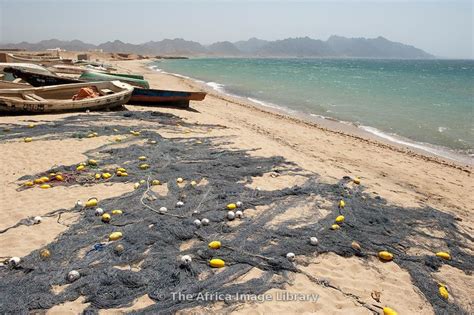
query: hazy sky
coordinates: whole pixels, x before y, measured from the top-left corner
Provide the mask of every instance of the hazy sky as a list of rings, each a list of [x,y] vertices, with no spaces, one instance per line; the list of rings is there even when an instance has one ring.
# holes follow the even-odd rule
[[[473,22],[474,0],[420,1],[290,1],[224,1],[200,1],[118,0],[114,1],[62,0],[0,0],[0,42],[37,41],[54,38],[65,40],[77,39],[95,44],[116,39],[132,43],[139,43],[167,38],[181,38],[198,41],[204,44],[225,40],[235,41],[255,37],[271,40],[305,36],[325,40],[333,34],[351,37],[372,37],[383,36],[391,40],[413,45],[437,56],[457,58],[474,58]]]

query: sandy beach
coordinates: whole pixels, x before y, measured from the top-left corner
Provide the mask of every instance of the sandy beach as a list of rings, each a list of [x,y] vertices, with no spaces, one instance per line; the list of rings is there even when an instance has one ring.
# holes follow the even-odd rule
[[[431,314],[457,310],[459,314],[474,312],[473,266],[474,236],[472,166],[461,165],[361,136],[303,121],[280,112],[258,107],[235,97],[221,94],[198,82],[148,69],[148,60],[114,61],[122,72],[143,73],[152,88],[179,90],[202,90],[209,93],[204,101],[191,103],[192,110],[127,106],[128,111],[25,116],[0,116],[0,149],[2,153],[0,207],[0,258],[38,256],[36,251],[68,236],[87,234],[86,224],[99,230],[101,224],[85,211],[65,211],[60,217],[51,211],[73,208],[77,200],[86,201],[92,197],[109,201],[110,206],[123,207],[134,201],[135,206],[143,208],[138,201],[146,188],[133,189],[134,183],[154,176],[168,179],[152,189],[162,202],[185,199],[186,206],[199,208],[210,183],[219,206],[244,198],[244,219],[226,222],[224,206],[221,217],[210,218],[226,236],[233,240],[223,255],[230,260],[225,268],[205,270],[207,256],[197,251],[207,248],[207,240],[222,237],[214,230],[201,238],[194,235],[171,244],[160,239],[160,246],[175,246],[177,257],[166,257],[173,264],[180,254],[190,254],[199,265],[192,277],[206,280],[221,275],[227,288],[240,284],[261,288],[272,301],[258,302],[252,301],[167,304],[149,296],[153,284],[140,286],[119,304],[108,307],[98,302],[97,293],[85,288],[86,283],[67,285],[58,274],[49,280],[49,290],[68,302],[47,304],[48,314],[76,314],[88,309],[104,314],[122,313],[137,310],[148,312],[267,314],[281,313],[360,314],[382,313],[382,307],[391,307],[400,314]],[[160,167],[150,174],[131,171],[130,177],[107,181],[59,184],[50,189],[22,188],[24,182],[60,166],[75,166],[92,158],[112,169],[121,166],[133,170],[139,152],[155,157],[149,161],[151,169]],[[266,245],[275,247],[274,258],[266,248],[259,248],[251,254],[266,256],[265,260],[234,249],[240,243],[231,236],[251,227],[274,233]],[[110,269],[138,272],[160,257],[157,251],[150,254],[143,249],[143,255]],[[385,246],[395,252],[394,261],[382,262],[374,249],[382,250]],[[188,167],[170,169],[165,162],[168,155],[181,164],[196,157]],[[147,223],[158,226],[153,217],[158,215],[148,211],[146,215],[124,217],[136,222],[144,218]],[[42,216],[42,223],[9,228],[29,217]],[[329,230],[336,216],[343,214],[346,218],[339,230]],[[439,282],[447,287],[450,295],[447,301],[438,296]],[[452,260],[445,261],[434,256],[439,251],[451,252]],[[317,296],[317,300],[294,301],[287,294],[300,297]],[[295,252],[296,260],[290,263],[286,259],[284,249]],[[42,266],[40,261],[26,259],[28,269]],[[318,238],[321,245],[309,246],[309,233]],[[75,133],[87,134],[90,130],[98,133],[97,137],[77,137]],[[198,182],[199,193],[192,192],[191,179]],[[137,236],[125,246],[141,245]],[[175,184],[172,178],[184,177],[184,185]],[[348,206],[338,208],[337,200],[343,198]],[[201,175],[190,179],[184,169]],[[141,136],[131,136],[129,130],[140,130]],[[223,154],[222,160],[213,161],[214,154]],[[360,245],[361,251],[352,249],[354,240]],[[159,143],[156,149],[150,145],[150,138]],[[22,138],[32,136],[33,142],[25,143]],[[183,272],[175,277],[185,283]],[[376,241],[392,240],[390,244],[380,244]],[[129,236],[124,225],[124,241]],[[267,281],[251,283],[267,276]],[[240,268],[230,275],[231,267]],[[280,259],[273,266],[270,259]],[[74,291],[68,295],[60,295],[69,290]],[[146,245],[153,248],[153,239]],[[239,187],[232,191],[232,183]]]

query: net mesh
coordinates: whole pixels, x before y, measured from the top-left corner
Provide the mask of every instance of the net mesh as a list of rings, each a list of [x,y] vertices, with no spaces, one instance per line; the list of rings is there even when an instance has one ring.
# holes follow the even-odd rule
[[[127,168],[128,177],[114,176],[106,181],[135,183],[145,179],[145,183],[121,196],[100,201],[98,206],[105,210],[122,209],[125,213],[116,216],[107,224],[94,214],[95,208],[73,207],[69,209],[56,209],[46,216],[56,216],[65,212],[80,212],[79,220],[45,247],[52,253],[49,259],[41,259],[38,249],[23,258],[18,267],[5,266],[0,269],[0,313],[22,313],[45,309],[83,296],[90,305],[85,311],[130,306],[136,298],[146,295],[157,302],[139,312],[168,313],[213,302],[203,300],[176,300],[172,292],[195,295],[205,292],[228,294],[260,294],[272,288],[283,288],[290,272],[303,272],[285,257],[288,252],[307,256],[330,252],[345,257],[357,256],[367,259],[383,249],[394,253],[394,262],[409,273],[414,284],[433,307],[437,314],[468,314],[458,303],[439,297],[435,273],[444,263],[471,275],[474,265],[469,244],[474,238],[458,227],[455,216],[430,207],[418,208],[402,207],[390,204],[382,198],[366,192],[363,185],[353,185],[350,178],[345,177],[335,184],[324,183],[314,174],[308,174],[282,157],[259,157],[246,150],[232,150],[223,145],[231,139],[207,137],[164,138],[155,130],[142,130],[139,138],[147,139],[144,144],[133,143],[134,137],[128,137],[129,145],[118,147],[109,144],[86,153],[91,158],[100,156],[99,165],[80,173],[76,171],[77,165],[55,166],[41,174],[19,178],[24,181],[54,172],[65,173],[65,180],[53,185],[96,185],[89,175],[119,165]],[[98,129],[90,126],[98,121],[109,121],[109,126],[100,129],[100,135],[112,135],[130,130],[117,122],[129,119],[174,128],[223,128],[219,126],[189,124],[172,115],[153,112],[114,112],[99,114],[76,115],[29,129],[16,125],[2,126],[10,130],[1,135],[0,142],[28,137],[51,139],[70,137],[85,137]],[[306,177],[303,184],[282,189],[268,190],[252,188],[253,178],[271,174],[278,176],[289,174]],[[454,260],[443,260],[431,254],[410,255],[408,249],[421,246],[417,241],[421,239],[444,243]],[[290,219],[275,223],[275,217],[296,208],[308,206],[309,200],[313,200],[308,220]],[[230,223],[226,218],[226,204],[238,201],[243,203],[244,216],[239,224]],[[261,276],[244,282],[234,281],[255,266],[264,271]],[[169,187],[166,195],[156,193],[150,186],[151,179],[158,179]],[[227,266],[218,272],[208,266],[211,258],[222,258]],[[329,229],[339,214],[345,215],[345,221],[337,232]],[[321,205],[315,200],[329,202],[331,212],[323,217],[318,210]],[[80,271],[81,278],[70,284],[65,277],[72,270]],[[210,240],[220,240],[224,246],[216,251],[206,247]],[[117,231],[123,232],[123,238],[109,243],[107,235]],[[138,156],[146,156],[150,168],[145,170],[139,168]],[[334,287],[329,281],[310,275],[319,286]],[[179,258],[187,253],[194,259],[190,265],[183,265]],[[192,221],[208,217],[210,225],[198,227]],[[352,296],[359,304],[375,312],[377,308]],[[26,218],[9,228],[32,224],[31,218]],[[320,239],[317,246],[310,245],[309,239],[312,235]],[[361,252],[352,248],[351,241],[357,241],[362,247]],[[431,236],[426,230],[441,232],[442,237]],[[347,203],[341,210],[337,204],[342,197]],[[181,186],[175,182],[179,176],[186,180]],[[183,250],[179,249],[192,240],[198,240]],[[157,210],[165,206],[169,211],[163,214]],[[117,253],[117,244],[123,245],[123,252]],[[52,290],[52,285],[61,286],[60,292]],[[177,200],[185,203],[181,208],[176,206]],[[245,215],[249,211],[257,212],[255,216]],[[190,185],[193,179],[198,185]]]

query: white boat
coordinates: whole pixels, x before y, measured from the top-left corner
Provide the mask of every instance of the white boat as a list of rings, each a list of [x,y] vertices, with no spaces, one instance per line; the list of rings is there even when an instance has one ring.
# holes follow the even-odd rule
[[[68,59],[56,58],[47,58],[49,57],[44,58],[36,56],[34,57],[28,56],[16,55],[8,53],[2,53],[1,56],[0,60],[3,60],[9,63],[26,63],[42,65],[46,66],[50,66],[58,64],[72,64],[72,60]]]
[[[17,113],[53,113],[82,110],[98,110],[119,107],[127,103],[131,96],[133,87],[128,84],[118,81],[107,81],[105,82],[92,82],[41,87],[36,87],[5,89],[0,89],[0,112]],[[99,94],[96,97],[73,100],[73,98],[82,88],[91,88]]]

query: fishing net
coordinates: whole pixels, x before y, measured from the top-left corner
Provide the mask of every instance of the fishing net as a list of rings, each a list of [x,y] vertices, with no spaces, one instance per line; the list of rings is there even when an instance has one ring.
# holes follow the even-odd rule
[[[68,179],[54,184],[67,185],[95,185],[97,181],[76,179],[119,165],[127,168],[128,177],[112,176],[108,182],[130,182],[131,191],[121,196],[99,201],[99,206],[106,211],[121,209],[124,214],[113,216],[109,223],[103,223],[93,208],[73,207],[69,209],[57,209],[47,215],[54,216],[66,212],[80,212],[80,219],[45,247],[52,253],[48,259],[41,259],[39,249],[22,258],[20,265],[15,268],[8,266],[0,268],[0,313],[23,313],[45,309],[83,296],[90,305],[85,312],[95,312],[102,309],[130,306],[136,298],[146,295],[157,302],[139,313],[171,313],[192,307],[209,305],[212,301],[193,299],[180,300],[175,298],[175,292],[196,296],[202,292],[229,294],[261,294],[272,288],[283,288],[292,272],[303,272],[285,257],[288,252],[304,256],[331,252],[344,257],[358,256],[367,259],[383,249],[394,253],[394,262],[408,272],[414,284],[433,307],[437,314],[467,314],[468,310],[439,296],[435,273],[445,263],[468,274],[472,273],[474,262],[469,245],[474,239],[459,227],[455,216],[430,207],[418,208],[402,207],[390,204],[382,198],[366,192],[363,185],[354,185],[348,176],[333,184],[324,183],[314,174],[309,174],[281,157],[259,157],[246,150],[228,149],[230,139],[210,137],[163,138],[156,130],[145,130],[145,123],[152,123],[163,128],[223,128],[219,126],[187,124],[174,115],[151,112],[116,112],[108,113],[70,116],[54,123],[46,123],[30,129],[15,125],[3,126],[10,130],[1,134],[0,142],[27,137],[51,139],[70,137],[85,137],[95,130],[104,135],[112,135],[130,130],[119,123],[98,129],[87,124],[99,121],[115,122],[130,119],[141,122],[133,128],[141,130],[138,138],[146,140],[142,143],[133,143],[134,137],[126,138],[130,145],[119,147],[109,144],[86,153],[91,158],[101,156],[96,170],[92,165],[80,173],[76,171],[77,165],[60,165],[33,176],[24,176],[20,180],[29,180],[53,172],[61,172]],[[252,187],[253,178],[269,175],[281,176],[297,174],[305,179],[303,184],[271,191]],[[442,241],[455,259],[443,260],[431,254],[410,255],[408,249],[416,246],[419,239]],[[307,206],[311,200],[310,220],[292,218],[276,223],[274,218],[296,208]],[[241,200],[244,216],[239,224],[227,220],[226,204]],[[245,281],[235,281],[254,267],[263,271],[261,276]],[[166,195],[155,192],[151,185],[152,179],[158,179],[168,187]],[[318,285],[341,290],[317,275],[307,275]],[[208,267],[211,258],[222,258],[227,266],[219,270]],[[329,229],[340,213],[347,219],[337,231]],[[353,295],[340,291],[374,313],[377,309]],[[81,277],[70,284],[66,278],[71,269],[79,271]],[[219,239],[224,246],[218,250],[208,249],[207,243]],[[124,235],[119,241],[108,242],[108,234],[119,231]],[[330,213],[323,217],[318,210],[323,202],[330,204]],[[150,168],[143,170],[139,166],[138,156],[146,156]],[[194,219],[210,219],[210,225],[197,227]],[[187,254],[192,256],[192,264],[181,264],[180,257]],[[361,252],[352,248],[350,243],[355,240],[362,246]],[[317,246],[310,245],[309,239],[312,235],[320,239]],[[33,224],[26,218],[14,226]],[[439,232],[443,237],[432,236],[425,229]],[[344,208],[337,207],[341,198],[347,202]],[[133,191],[132,184],[146,180]],[[175,182],[179,176],[185,180],[182,185]],[[123,251],[117,251],[117,244],[123,245]],[[59,286],[61,290],[52,290],[52,285]],[[160,214],[161,206],[169,210]],[[178,207],[177,201],[182,201],[185,205]]]

